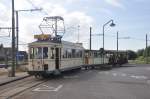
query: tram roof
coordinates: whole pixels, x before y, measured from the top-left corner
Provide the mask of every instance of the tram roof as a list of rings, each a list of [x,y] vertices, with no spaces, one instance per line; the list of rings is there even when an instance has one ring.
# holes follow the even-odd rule
[[[105,50],[106,53],[116,53],[118,51],[116,50]],[[127,53],[129,51],[123,50],[118,50],[119,53]],[[91,50],[87,49],[84,51],[89,51],[96,52],[101,50]]]
[[[117,51],[117,50],[109,50],[105,50],[105,52],[110,52],[114,53],[117,52]],[[119,50],[118,49],[118,52],[122,53],[127,53],[129,51],[125,50]]]
[[[35,44],[39,45],[37,44],[41,43],[44,45],[55,44],[59,45],[60,44],[71,46],[74,46],[79,47],[83,49],[85,48],[82,46],[82,43],[75,43],[67,41],[63,41],[59,42],[55,41],[57,42],[46,40],[48,41],[37,41],[39,40],[29,43],[29,45],[37,45]],[[41,45],[42,44],[40,44],[40,45]]]

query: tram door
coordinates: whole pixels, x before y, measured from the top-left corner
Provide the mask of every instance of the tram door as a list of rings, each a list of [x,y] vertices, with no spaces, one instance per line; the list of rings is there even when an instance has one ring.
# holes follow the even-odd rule
[[[56,69],[59,69],[60,63],[60,48],[55,48],[56,53],[55,62]]]

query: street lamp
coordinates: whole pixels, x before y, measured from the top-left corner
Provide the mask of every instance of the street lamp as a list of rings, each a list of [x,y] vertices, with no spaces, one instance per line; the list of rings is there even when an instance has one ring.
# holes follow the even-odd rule
[[[111,27],[114,27],[115,25],[112,19],[110,20],[103,25],[103,65],[104,63],[104,39],[105,27],[106,25],[110,24]]]

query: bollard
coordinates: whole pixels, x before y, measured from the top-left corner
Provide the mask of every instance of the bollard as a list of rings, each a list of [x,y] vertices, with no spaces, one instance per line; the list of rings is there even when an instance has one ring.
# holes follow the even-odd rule
[[[11,77],[12,71],[11,72],[11,67],[9,67],[7,68],[8,72],[8,77]]]

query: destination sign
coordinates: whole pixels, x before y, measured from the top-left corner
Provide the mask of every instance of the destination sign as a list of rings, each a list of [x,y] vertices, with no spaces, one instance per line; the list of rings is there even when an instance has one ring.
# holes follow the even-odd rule
[[[50,38],[52,36],[48,34],[41,34],[39,35],[34,35],[34,38],[40,40],[46,40]]]

